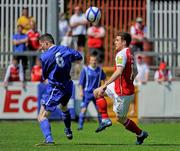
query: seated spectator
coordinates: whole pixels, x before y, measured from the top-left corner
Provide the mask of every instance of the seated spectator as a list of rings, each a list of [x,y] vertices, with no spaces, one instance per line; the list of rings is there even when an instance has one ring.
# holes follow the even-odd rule
[[[138,73],[134,80],[134,85],[137,85],[146,84],[149,78],[149,68],[147,64],[145,63],[143,59],[144,59],[142,55],[136,55],[136,62]]]
[[[31,71],[31,81],[34,82],[41,82],[42,80],[42,70],[41,63],[38,57],[36,59],[36,63],[33,67]]]
[[[33,17],[32,16],[30,17],[28,13],[28,8],[27,7],[23,7],[22,14],[18,19],[17,24],[17,25],[21,25],[23,29],[22,32],[23,34],[27,34],[27,33],[30,29],[30,21],[33,20],[35,21]]]
[[[27,34],[23,34],[22,32],[23,28],[21,25],[18,25],[17,28],[17,33],[13,35],[13,52],[18,53],[22,53],[27,50],[27,44],[28,38]],[[18,55],[17,58],[19,63],[21,59],[22,64],[24,69],[26,69],[27,65],[27,57],[22,55]]]
[[[136,22],[132,27],[131,25],[130,33],[132,37],[131,48],[133,53],[140,51],[143,51],[143,41],[145,37],[146,30],[143,24],[143,19],[140,17],[139,16],[136,20]]]
[[[171,82],[172,80],[172,75],[171,71],[166,68],[166,63],[165,62],[161,62],[159,66],[159,69],[155,72],[154,79],[156,81],[160,83],[164,82],[165,81]]]
[[[100,26],[99,23],[93,23],[93,26],[89,27],[87,31],[88,38],[87,42],[88,48],[90,52],[90,55],[94,55],[97,56],[97,60],[99,64],[103,63],[104,59],[104,49],[103,45],[104,43],[105,31],[104,27]]]
[[[12,62],[7,68],[7,69],[4,80],[4,87],[6,88],[8,86],[8,82],[10,82],[21,81],[22,83],[23,88],[24,86],[24,75],[23,68],[21,62],[19,65],[17,58],[15,57],[14,56]]]

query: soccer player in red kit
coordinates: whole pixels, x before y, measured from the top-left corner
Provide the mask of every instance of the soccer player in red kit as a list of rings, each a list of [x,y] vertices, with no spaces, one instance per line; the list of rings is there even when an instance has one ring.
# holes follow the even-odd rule
[[[106,114],[107,115],[107,106],[106,101],[103,96],[104,92],[111,98],[112,98],[114,104],[113,107],[113,111],[116,113],[117,121],[123,125],[128,130],[136,134],[137,135],[137,139],[136,143],[137,145],[141,145],[143,143],[144,139],[148,137],[148,133],[147,132],[140,129],[132,120],[128,119],[127,115],[129,108],[130,104],[134,99],[134,88],[133,81],[137,70],[135,70],[133,56],[132,56],[130,48],[128,47],[131,41],[131,35],[128,33],[122,32],[117,34],[114,44],[115,44],[115,49],[117,52],[115,59],[115,70],[111,77],[110,77],[108,81],[105,82],[105,84],[98,88],[94,90],[94,94],[97,99],[97,105],[100,113],[104,115]],[[111,126],[106,118],[104,123],[102,119],[102,121],[98,128],[97,127],[96,132],[99,132],[105,129],[106,127]],[[104,116],[107,118],[108,116]]]

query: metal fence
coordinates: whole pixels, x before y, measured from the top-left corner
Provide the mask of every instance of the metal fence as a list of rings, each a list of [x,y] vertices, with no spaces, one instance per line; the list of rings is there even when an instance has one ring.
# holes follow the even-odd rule
[[[148,37],[154,41],[154,51],[157,53],[162,54],[158,56],[162,59],[166,61],[169,66],[176,67],[180,65],[180,55],[178,54],[180,51],[180,27],[179,29],[180,21],[180,1],[178,0],[147,0],[147,21],[148,33]],[[175,55],[162,55],[165,53],[172,53]]]
[[[29,13],[29,15],[34,17],[37,22],[37,29],[41,32],[43,33],[46,32],[47,26],[46,27],[47,19],[47,0],[1,0],[0,3],[0,27],[1,31],[0,36],[0,52],[12,52],[13,47],[12,42],[12,38],[14,33],[16,33],[17,20],[21,15],[23,6],[24,7],[28,7]],[[10,60],[12,56],[8,55],[2,55],[1,53],[0,62],[0,66],[2,67],[7,66],[8,63],[9,65],[9,60]]]
[[[105,26],[106,31],[105,42],[105,66],[112,66],[114,63],[113,43],[113,39],[117,32],[118,31],[128,31],[130,30],[130,26],[133,24],[136,17],[141,16],[146,22],[146,0],[69,0],[69,6],[68,4],[69,12],[69,16],[71,16],[73,12],[73,8],[78,5],[82,6],[83,11],[84,13],[86,9],[91,6],[96,6],[100,8],[102,12],[101,25]]]
[[[13,51],[13,47],[12,40],[13,34],[15,34],[17,30],[16,25],[17,27],[17,21],[20,16],[21,16],[23,7],[28,7],[29,15],[29,16],[33,16],[37,23],[37,28],[40,33],[46,33],[48,29],[47,24],[48,26],[48,4],[51,3],[55,3],[55,1],[58,1],[58,10],[57,14],[58,16],[58,12],[64,12],[64,0],[0,0],[0,67],[6,67],[9,63],[12,57],[13,56],[7,53]]]

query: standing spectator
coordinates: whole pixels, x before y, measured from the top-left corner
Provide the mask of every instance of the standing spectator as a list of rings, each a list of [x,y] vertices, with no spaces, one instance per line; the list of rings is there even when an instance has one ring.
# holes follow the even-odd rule
[[[69,30],[70,26],[69,28],[69,24],[66,18],[65,19],[65,14],[64,13],[60,13],[59,16],[59,35],[60,43],[61,43],[63,39],[67,34]]]
[[[136,58],[136,63],[138,72],[137,76],[136,76],[134,81],[134,85],[137,85],[146,84],[149,78],[149,69],[148,65],[144,62],[143,57],[142,55],[137,55]]]
[[[78,130],[82,130],[83,128],[84,120],[88,105],[89,105],[90,101],[92,101],[96,108],[96,100],[93,94],[94,89],[95,89],[100,86],[101,82],[101,80],[105,81],[106,76],[103,70],[99,67],[98,66],[97,60],[96,56],[91,55],[90,57],[89,66],[84,66],[83,70],[82,68],[81,74],[79,80],[80,96],[82,97],[81,110],[79,116],[79,125]],[[99,123],[101,123],[101,119],[98,115]]]
[[[85,18],[84,14],[82,12],[80,7],[78,6],[77,5],[74,9],[74,14],[71,16],[70,21],[70,25],[72,29],[73,43],[73,47],[78,50],[82,53],[83,53],[85,44],[86,27],[87,21]]]
[[[160,83],[164,82],[165,81],[171,82],[172,80],[172,74],[170,70],[168,70],[166,66],[167,66],[165,62],[161,62],[159,66],[159,69],[155,72],[154,79],[156,81]]]
[[[22,12],[22,16],[19,17],[17,23],[17,25],[21,25],[23,29],[22,32],[23,34],[27,34],[27,33],[30,29],[30,20],[34,20],[35,19],[31,16],[30,18],[28,12],[28,8],[27,7],[23,7]]]
[[[139,16],[136,20],[136,23],[132,26],[131,27],[130,32],[132,37],[131,48],[133,53],[139,51],[143,51],[143,41],[145,37],[145,28],[143,24],[143,19],[140,17]]]
[[[18,53],[22,53],[27,50],[27,44],[28,38],[27,34],[24,34],[22,33],[23,27],[20,25],[17,26],[18,30],[17,28],[17,33],[13,35],[13,52]],[[21,60],[24,69],[26,69],[27,65],[27,57],[22,55],[18,55],[17,60],[18,58],[18,62],[20,62]]]
[[[39,49],[39,40],[38,40],[40,36],[40,34],[37,30],[36,22],[32,20],[30,22],[30,29],[27,33],[28,37],[28,46],[29,50],[36,51]]]
[[[96,55],[97,57],[98,62],[99,64],[103,63],[104,59],[104,49],[103,44],[105,35],[105,31],[104,27],[100,26],[99,23],[93,23],[93,26],[89,27],[87,31],[88,38],[87,43],[88,48],[90,52],[90,54]]]
[[[8,86],[8,82],[14,82],[21,81],[22,83],[23,88],[24,86],[24,82],[23,84],[24,80],[24,75],[23,68],[21,62],[19,65],[17,58],[15,57],[14,56],[12,62],[7,68],[7,69],[4,80],[4,87],[6,88]]]
[[[40,36],[40,34],[37,30],[36,22],[32,20],[30,22],[30,29],[27,34],[28,36],[28,50],[33,51],[38,51],[39,49],[39,40],[38,40]],[[30,61],[30,67],[32,67],[35,63],[36,58],[37,57],[33,56],[29,59]]]
[[[33,67],[31,71],[31,81],[34,82],[41,82],[42,80],[42,68],[41,63],[38,57],[36,59],[36,63]]]

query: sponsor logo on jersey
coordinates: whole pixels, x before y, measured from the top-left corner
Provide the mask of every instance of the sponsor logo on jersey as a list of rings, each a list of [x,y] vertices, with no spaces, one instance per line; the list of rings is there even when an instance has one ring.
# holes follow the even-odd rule
[[[118,64],[122,64],[123,62],[123,57],[122,56],[118,56],[116,60],[117,65]]]

